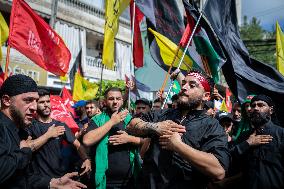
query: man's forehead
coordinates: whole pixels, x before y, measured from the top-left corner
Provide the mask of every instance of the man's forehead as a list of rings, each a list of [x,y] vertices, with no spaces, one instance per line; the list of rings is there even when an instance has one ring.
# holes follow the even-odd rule
[[[252,105],[259,104],[264,104],[265,106],[269,106],[267,103],[267,102],[261,100],[257,100],[251,103]]]
[[[143,103],[137,103],[136,107],[137,106],[142,107],[146,107],[147,105]]]
[[[107,95],[107,97],[122,97],[122,93],[118,91],[110,91]]]
[[[28,93],[23,93],[15,96],[15,97],[26,98],[30,98],[39,99],[39,97],[38,92],[26,92]]]
[[[86,107],[95,107],[97,106],[93,103],[90,103],[85,106]]]

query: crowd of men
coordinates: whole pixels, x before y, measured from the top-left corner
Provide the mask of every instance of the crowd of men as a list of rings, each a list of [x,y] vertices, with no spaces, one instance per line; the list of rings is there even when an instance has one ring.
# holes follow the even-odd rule
[[[139,188],[143,189],[224,188],[240,188],[265,189],[284,188],[284,128],[276,124],[277,120],[271,119],[274,112],[275,105],[270,97],[262,94],[248,96],[244,103],[234,102],[231,113],[215,111],[213,99],[223,98],[214,87],[212,80],[204,74],[198,71],[192,71],[181,77],[177,71],[176,76],[181,84],[181,92],[172,98],[172,104],[162,109],[163,101],[161,96],[152,103],[148,100],[143,98],[136,100],[134,112],[129,112],[125,107],[126,102],[125,95],[120,88],[113,87],[106,90],[103,101],[78,101],[74,106],[76,114],[74,118],[79,127],[78,132],[73,133],[67,125],[51,118],[50,92],[37,87],[36,83],[30,77],[18,74],[11,76],[4,82],[0,90],[1,103],[0,124],[0,188],[19,188],[23,189],[52,188],[65,189],[69,188],[126,189]]]

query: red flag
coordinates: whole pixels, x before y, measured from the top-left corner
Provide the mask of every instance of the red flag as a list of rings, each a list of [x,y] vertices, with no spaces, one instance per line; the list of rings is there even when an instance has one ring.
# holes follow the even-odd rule
[[[72,107],[74,104],[74,102],[71,94],[67,88],[65,86],[62,91],[62,99],[64,104],[69,112],[72,113],[73,117],[75,114],[75,112],[73,108]]]
[[[44,69],[56,75],[64,76],[68,72],[69,64],[71,57],[70,52],[59,35],[39,16],[34,12],[24,0],[13,0],[10,22],[9,45],[17,50],[26,56],[38,65]]]
[[[228,112],[231,112],[232,108],[232,104],[231,99],[232,94],[230,90],[227,88],[226,89],[226,105],[228,109]]]
[[[62,98],[60,96],[56,96],[52,95],[50,96],[51,110],[52,110],[51,114],[51,118],[52,118],[59,121],[64,122],[72,131],[75,134],[79,129],[78,125],[76,123],[66,107],[63,102]]]
[[[190,16],[187,16],[187,22],[188,22],[182,37],[179,44],[180,46],[185,48],[192,33],[193,29],[195,25],[194,19]]]
[[[134,27],[134,33],[133,50],[133,62],[136,67],[143,67],[143,45],[142,41],[140,28],[140,24],[144,17],[143,13],[140,10],[137,6],[135,6],[135,10]],[[132,0],[131,2],[130,8],[131,22],[131,26],[133,23],[133,7],[134,5]]]

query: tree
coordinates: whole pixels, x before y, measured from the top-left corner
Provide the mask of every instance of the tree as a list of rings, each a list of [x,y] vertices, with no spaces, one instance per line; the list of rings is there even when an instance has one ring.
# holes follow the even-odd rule
[[[104,97],[104,94],[107,89],[111,87],[117,87],[121,89],[122,89],[123,92],[125,92],[125,81],[121,80],[114,81],[106,80],[102,80],[102,85],[101,94],[100,94],[99,90],[98,93],[96,95],[96,99],[100,99]],[[101,82],[98,82],[99,87],[101,83]]]
[[[256,19],[258,18],[253,17],[251,21],[248,24],[248,20],[246,16],[244,16],[244,22],[243,26],[240,27],[240,31],[241,37],[245,44],[251,56],[258,60],[272,65],[275,66],[276,62],[275,57],[276,48],[275,47],[275,32],[268,32],[262,29],[260,23],[260,21]]]

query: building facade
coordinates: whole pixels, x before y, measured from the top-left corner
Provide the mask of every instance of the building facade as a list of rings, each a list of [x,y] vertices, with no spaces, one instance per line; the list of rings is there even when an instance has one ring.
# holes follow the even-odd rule
[[[115,66],[114,70],[110,70],[103,66],[101,56],[102,55],[104,26],[105,22],[104,17],[104,0],[58,0],[57,15],[55,23],[55,30],[63,39],[70,51],[72,56],[70,63],[69,70],[71,69],[76,58],[82,49],[82,55],[81,60],[84,77],[91,81],[96,81],[100,80],[102,71],[103,72],[102,77],[107,80],[115,80],[119,79],[124,80],[125,74],[129,75],[133,72],[133,68],[130,68],[131,54],[131,34],[129,16],[126,11],[119,21],[120,23],[119,30],[115,42]],[[16,50],[11,48],[10,57],[10,62],[9,71],[15,74],[20,73],[31,76],[40,86],[50,87],[51,88],[60,89],[64,86],[70,87],[68,82],[62,82],[59,77],[42,69]],[[30,6],[34,10],[49,24],[51,17],[52,2],[55,0],[25,0]],[[0,0],[0,11],[4,16],[6,21],[9,22],[10,13],[12,4],[12,0]],[[7,46],[2,47],[3,55],[2,65],[4,68]]]

